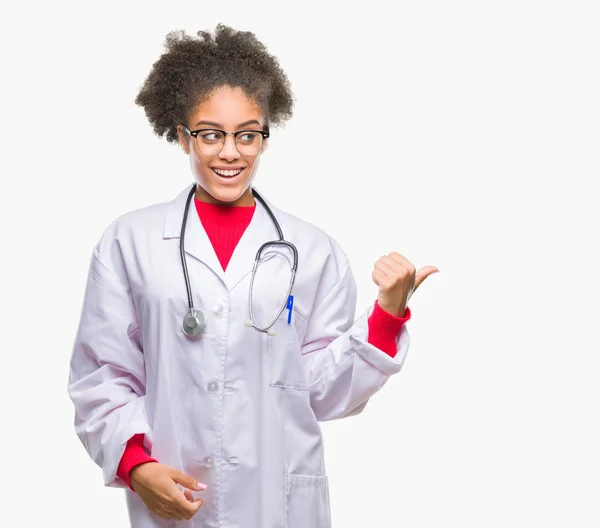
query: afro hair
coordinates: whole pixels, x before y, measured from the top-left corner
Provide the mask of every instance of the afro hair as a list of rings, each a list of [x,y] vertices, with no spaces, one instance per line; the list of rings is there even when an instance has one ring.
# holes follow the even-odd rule
[[[280,125],[292,117],[293,97],[289,81],[277,58],[268,53],[267,49],[251,32],[235,30],[220,23],[216,28],[214,35],[207,31],[198,31],[196,37],[188,36],[183,30],[171,31],[166,35],[165,46],[166,50],[154,64],[135,100],[135,104],[142,106],[155,133],[160,137],[165,136],[168,142],[178,142],[177,125],[186,122],[190,114],[216,89],[223,86],[240,87],[248,97],[254,99],[261,109],[268,124]]]

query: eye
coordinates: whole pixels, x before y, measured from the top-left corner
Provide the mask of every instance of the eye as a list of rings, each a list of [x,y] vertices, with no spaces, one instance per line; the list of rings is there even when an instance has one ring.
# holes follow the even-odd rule
[[[256,132],[248,131],[244,131],[238,135],[238,142],[247,145],[253,144],[256,140],[257,141],[260,134]]]
[[[202,142],[207,143],[214,143],[222,141],[223,135],[220,131],[214,130],[204,130],[198,133],[198,137]]]

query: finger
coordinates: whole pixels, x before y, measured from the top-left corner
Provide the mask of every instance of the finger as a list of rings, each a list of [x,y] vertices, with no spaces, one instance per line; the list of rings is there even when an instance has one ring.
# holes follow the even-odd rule
[[[402,264],[410,271],[415,272],[415,268],[414,266],[407,258],[400,254],[396,252],[390,252],[389,257],[393,260]]]
[[[374,268],[381,272],[385,276],[376,284],[379,286],[387,289],[392,288],[396,288],[403,284],[408,283],[408,287],[412,290],[412,284],[413,278],[408,270],[402,265],[396,262],[393,264],[394,268],[392,269],[389,265],[389,261],[385,262],[379,261]]]
[[[199,482],[195,479],[177,470],[173,469],[171,473],[171,478],[177,483],[189,489],[197,491],[201,491],[205,490],[207,486],[204,484]]]
[[[188,501],[189,502],[194,502],[195,500],[195,499],[191,491],[187,489],[184,489],[183,492],[185,497]]]
[[[382,271],[381,270],[377,268],[373,270],[372,274],[372,278],[375,284],[379,287],[386,287],[390,280],[386,274]]]
[[[178,510],[180,514],[186,519],[191,519],[198,510],[203,503],[202,499],[197,499],[190,502],[184,497],[180,497],[177,504]]]
[[[377,263],[376,261],[375,267],[379,269],[389,276],[396,277],[408,273],[409,271],[406,266],[399,262],[395,261],[389,257],[382,257]]]
[[[194,515],[199,510],[203,503],[204,502],[203,499],[199,498],[192,503],[192,504],[194,507]]]
[[[415,281],[415,285],[413,289],[413,293],[417,289],[420,284],[430,275],[440,271],[434,266],[426,266],[416,271]]]

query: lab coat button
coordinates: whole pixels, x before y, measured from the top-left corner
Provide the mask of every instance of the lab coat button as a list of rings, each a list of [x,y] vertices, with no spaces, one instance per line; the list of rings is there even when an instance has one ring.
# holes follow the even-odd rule
[[[232,456],[227,459],[227,463],[232,466],[238,466],[240,463],[239,459],[236,457]]]
[[[212,456],[208,456],[204,458],[204,465],[209,468],[212,468],[214,465],[215,461],[213,457]]]
[[[214,315],[217,317],[219,317],[221,316],[223,311],[223,307],[220,305],[215,305],[212,310]]]
[[[217,392],[219,388],[219,384],[217,381],[213,380],[209,382],[207,386],[207,389],[209,393],[213,394]]]

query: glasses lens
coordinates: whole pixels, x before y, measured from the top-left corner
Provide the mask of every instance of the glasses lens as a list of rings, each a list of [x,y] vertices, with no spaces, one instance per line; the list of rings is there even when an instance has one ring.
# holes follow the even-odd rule
[[[224,142],[224,134],[217,130],[202,130],[197,134],[196,140],[198,148],[202,153],[210,155],[218,153],[222,149]]]
[[[252,131],[243,131],[237,135],[236,146],[240,154],[247,155],[253,155],[257,154],[261,147],[262,143],[263,137],[260,133]]]

